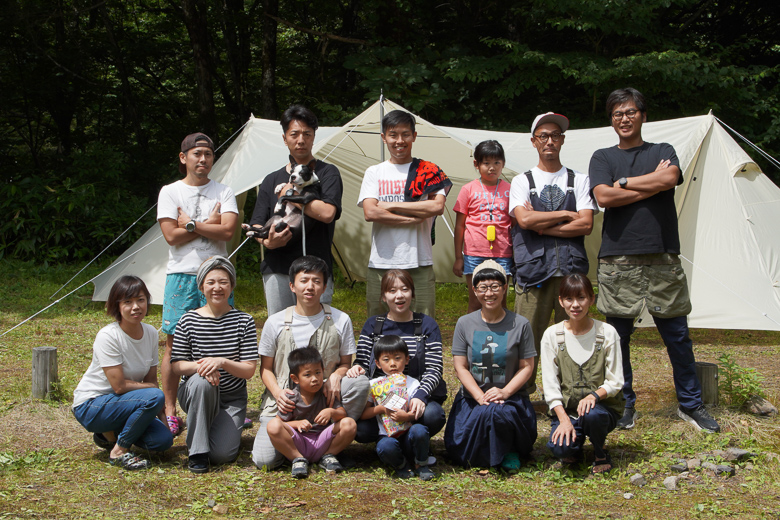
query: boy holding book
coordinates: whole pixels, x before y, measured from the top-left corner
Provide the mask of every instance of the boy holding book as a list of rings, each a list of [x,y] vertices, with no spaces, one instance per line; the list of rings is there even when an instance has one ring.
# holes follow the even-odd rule
[[[289,355],[288,362],[293,393],[290,397],[296,407],[288,413],[280,412],[268,423],[268,435],[275,449],[292,462],[292,476],[298,478],[308,477],[308,463],[317,461],[321,467],[330,473],[342,470],[341,466],[335,456],[353,441],[356,431],[356,421],[346,416],[346,411],[337,398],[330,408],[323,390],[324,380],[324,368],[322,358],[317,349],[312,346],[293,350]]]
[[[404,376],[403,371],[409,360],[408,346],[398,335],[388,335],[379,339],[374,346],[374,359],[379,369],[387,375],[371,380],[371,396],[360,419],[377,418],[380,436],[376,446],[377,454],[382,462],[394,468],[396,477],[405,479],[416,475],[424,481],[433,479],[435,475],[428,465],[430,438],[428,428],[423,424],[414,422],[418,417],[409,411],[409,396],[413,396],[420,385],[418,380],[410,376]],[[408,462],[413,459],[413,465]]]

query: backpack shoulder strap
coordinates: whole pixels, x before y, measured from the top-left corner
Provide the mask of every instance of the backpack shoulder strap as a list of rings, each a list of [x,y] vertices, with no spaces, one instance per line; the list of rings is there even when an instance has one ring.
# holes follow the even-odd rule
[[[375,341],[377,337],[381,335],[386,316],[376,316],[375,319],[374,329],[372,335],[372,341],[376,342]]]
[[[413,313],[414,332],[414,336],[419,339],[427,336],[423,336],[422,329],[423,315],[420,313]]]

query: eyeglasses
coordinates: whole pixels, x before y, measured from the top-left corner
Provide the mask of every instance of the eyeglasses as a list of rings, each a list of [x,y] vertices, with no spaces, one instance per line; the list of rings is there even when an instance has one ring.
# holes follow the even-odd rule
[[[543,133],[538,135],[534,135],[534,137],[538,142],[542,143],[546,143],[550,138],[554,142],[559,142],[561,138],[565,135],[560,132],[555,132],[551,134]]]
[[[636,118],[635,117],[640,110],[634,109],[629,109],[624,112],[620,111],[616,111],[612,113],[612,117],[613,121],[618,122],[622,120],[625,115],[630,119]]]
[[[476,291],[480,294],[484,294],[490,291],[493,293],[497,293],[503,286],[503,284],[495,283],[490,285],[484,284],[475,287]]]

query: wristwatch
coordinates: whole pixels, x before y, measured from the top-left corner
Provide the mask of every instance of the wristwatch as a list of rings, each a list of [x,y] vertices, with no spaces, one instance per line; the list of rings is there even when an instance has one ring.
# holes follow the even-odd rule
[[[185,226],[185,229],[189,232],[191,233],[195,231],[196,225],[194,220],[190,220]]]
[[[627,184],[627,178],[625,177],[623,177],[618,180],[618,182],[619,186],[624,189],[626,188]]]

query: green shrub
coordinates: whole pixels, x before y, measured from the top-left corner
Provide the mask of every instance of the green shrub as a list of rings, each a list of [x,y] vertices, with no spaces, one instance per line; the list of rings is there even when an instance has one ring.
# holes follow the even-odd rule
[[[741,406],[752,396],[765,397],[765,393],[761,386],[761,384],[764,378],[753,368],[746,368],[739,365],[732,357],[730,353],[724,353],[717,359],[721,362],[719,381],[719,389],[722,396],[726,397],[730,404],[736,406]]]

